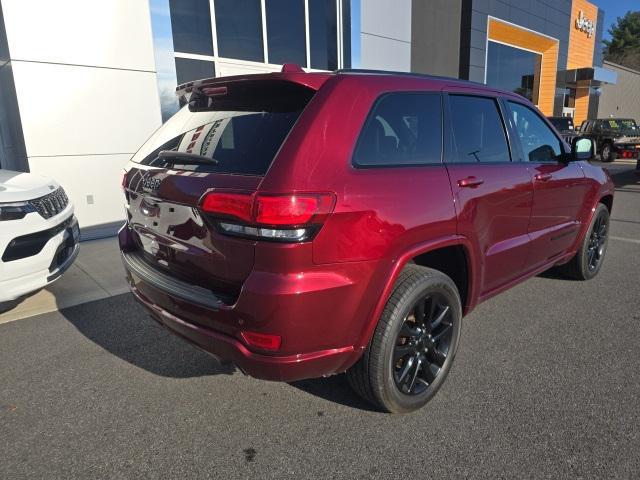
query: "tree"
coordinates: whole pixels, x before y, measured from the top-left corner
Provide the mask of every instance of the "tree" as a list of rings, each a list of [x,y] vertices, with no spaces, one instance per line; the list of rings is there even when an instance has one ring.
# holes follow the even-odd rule
[[[614,23],[608,31],[611,36],[611,40],[604,40],[604,58],[609,61],[635,69],[640,71],[640,11],[628,11],[624,17],[618,17],[615,25]]]

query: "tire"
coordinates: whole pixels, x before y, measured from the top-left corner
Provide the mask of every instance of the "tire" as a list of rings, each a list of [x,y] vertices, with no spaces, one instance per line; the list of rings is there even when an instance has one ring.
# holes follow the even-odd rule
[[[589,280],[595,277],[601,269],[604,259],[608,243],[609,223],[609,211],[605,205],[599,204],[595,211],[588,229],[583,240],[580,248],[570,262],[562,266],[562,272],[569,277],[579,280]]]
[[[602,149],[601,156],[602,161],[608,163],[613,162],[616,158],[616,154],[613,150],[613,145],[609,142],[605,142]]]
[[[462,310],[459,293],[453,281],[441,272],[428,268],[410,264],[403,269],[386,304],[371,341],[360,360],[347,373],[348,381],[357,394],[378,408],[391,413],[406,413],[414,411],[425,405],[438,391],[450,370],[457,349],[461,328]],[[423,319],[424,328],[420,328],[419,318]]]

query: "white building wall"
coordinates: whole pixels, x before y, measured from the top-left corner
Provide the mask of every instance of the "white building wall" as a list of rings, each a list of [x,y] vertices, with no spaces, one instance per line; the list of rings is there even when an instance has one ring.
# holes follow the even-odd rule
[[[411,0],[361,0],[361,47],[360,67],[367,69],[376,69],[400,71],[410,71],[411,67]]]
[[[51,176],[61,183],[74,203],[80,224],[86,234],[113,233],[115,224],[125,220],[120,187],[122,170],[128,160],[161,122],[149,7],[148,0],[1,0],[9,48],[30,171]]]

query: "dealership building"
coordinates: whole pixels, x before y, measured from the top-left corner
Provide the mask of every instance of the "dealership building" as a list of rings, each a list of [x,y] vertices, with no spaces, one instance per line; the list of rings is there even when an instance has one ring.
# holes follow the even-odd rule
[[[62,184],[75,204],[85,238],[114,234],[124,217],[120,187],[121,170],[143,141],[179,108],[174,92],[177,84],[204,77],[279,71],[283,63],[296,63],[308,70],[359,68],[418,72],[466,79],[517,92],[533,101],[546,115],[573,116],[576,123],[598,116],[600,102],[608,105],[606,95],[616,95],[618,69],[603,67],[600,43],[604,26],[604,12],[585,0],[109,0],[0,0],[0,167],[49,175]]]

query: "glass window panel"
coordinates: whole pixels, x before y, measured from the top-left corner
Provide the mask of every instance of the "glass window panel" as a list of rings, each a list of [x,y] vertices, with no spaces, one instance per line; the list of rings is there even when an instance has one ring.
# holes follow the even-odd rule
[[[261,4],[260,0],[215,0],[215,11],[217,36],[218,56],[223,57],[260,62],[264,62]]]
[[[337,23],[336,0],[311,0],[308,2],[309,8],[309,19],[311,68],[327,70],[334,70],[338,68],[337,61]]]
[[[195,80],[214,77],[215,73],[214,62],[182,58],[175,57],[177,83],[178,85]]]
[[[517,93],[536,104],[538,103],[538,96],[542,55],[490,41],[489,40],[487,58],[487,85]]]
[[[385,95],[377,101],[364,126],[354,154],[354,164],[361,166],[386,166],[436,164],[441,162],[441,98],[439,94],[423,94],[402,93]]]
[[[351,0],[342,0],[342,31],[341,31],[343,46],[343,63],[342,68],[351,68]]]
[[[506,162],[511,161],[504,128],[496,101],[492,98],[456,95],[451,95],[450,99],[452,132],[458,155],[457,162]]]
[[[533,162],[543,162],[550,161],[555,162],[559,160],[562,152],[559,139],[537,113],[526,106],[515,102],[508,102],[511,109],[513,121],[518,136],[520,140],[524,155],[527,160]]]
[[[174,51],[178,52],[207,55],[213,55],[213,46],[211,28],[211,19],[209,5],[209,0],[170,0],[170,12]]]
[[[301,66],[306,66],[306,42],[305,23],[304,0],[266,0],[265,7],[266,11],[268,54],[269,62],[274,64],[295,63]]]

